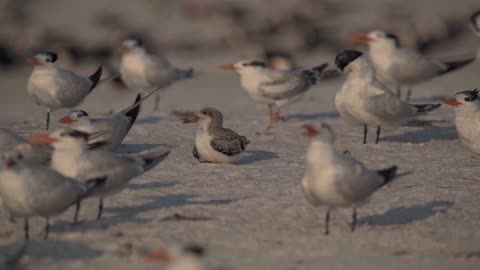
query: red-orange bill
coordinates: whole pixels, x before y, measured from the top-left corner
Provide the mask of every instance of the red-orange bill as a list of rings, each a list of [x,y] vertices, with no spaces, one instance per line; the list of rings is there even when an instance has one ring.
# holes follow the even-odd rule
[[[352,32],[350,35],[350,39],[355,42],[357,43],[364,44],[368,44],[372,41],[373,41],[367,34],[358,32]]]
[[[306,124],[302,127],[307,131],[303,134],[307,137],[314,137],[320,134],[320,131],[311,125],[310,124]]]
[[[227,64],[225,65],[221,65],[220,68],[224,70],[230,70],[235,71],[237,68],[232,64]]]
[[[53,138],[48,135],[50,134],[35,134],[37,135],[32,135],[28,137],[28,140],[30,144],[35,145],[46,145],[51,144],[58,141],[58,139]]]
[[[172,261],[172,257],[171,256],[168,252],[164,250],[160,250],[160,251],[153,252],[146,255],[145,256],[146,259],[148,260],[160,262],[168,262]]]
[[[40,61],[35,58],[29,58],[25,61],[27,61],[27,63],[29,63],[33,65],[39,65],[41,64]]]
[[[77,121],[68,116],[66,116],[61,118],[57,121],[64,124],[70,124],[75,122]]]
[[[448,99],[442,102],[444,103],[451,106],[457,107],[461,105],[463,105],[463,104],[455,99],[451,98],[453,99]]]

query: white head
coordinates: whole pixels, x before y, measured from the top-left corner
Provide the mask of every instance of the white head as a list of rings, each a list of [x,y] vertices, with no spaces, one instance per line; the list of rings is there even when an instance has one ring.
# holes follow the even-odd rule
[[[396,48],[400,47],[400,43],[398,37],[394,34],[376,30],[367,34],[363,33],[355,32],[351,33],[351,39],[355,42],[362,44],[367,44],[372,49],[387,49]]]
[[[81,119],[88,119],[88,113],[82,110],[72,110],[66,116],[59,119],[58,122],[60,123],[67,124],[71,124],[76,122],[80,120]]]
[[[162,249],[148,254],[144,257],[150,261],[168,265],[168,269],[197,270],[203,269],[203,264],[201,258],[205,255],[206,251],[203,247],[196,245],[188,245],[183,247],[174,247],[167,249]]]
[[[480,105],[479,92],[476,88],[475,90],[468,90],[460,92],[456,94],[455,98],[449,99],[444,101],[444,103],[449,105],[453,107],[456,112],[475,112],[480,110]]]
[[[0,163],[1,161],[0,168],[3,170],[12,170],[16,169],[21,168],[24,166],[23,155],[20,153],[16,151],[6,151],[8,152],[3,152],[0,156]]]
[[[309,138],[313,141],[319,141],[330,144],[333,144],[335,139],[332,128],[327,124],[326,123],[322,123],[320,127],[321,128],[317,128],[312,125],[308,124],[306,124],[302,126],[306,131],[304,135]]]
[[[33,145],[47,145],[51,144],[56,150],[61,149],[88,149],[87,141],[91,138],[92,134],[76,130],[65,128],[61,128],[63,129],[58,129],[53,132],[49,134],[41,134],[33,135],[29,137],[29,142]]]
[[[121,53],[127,53],[134,50],[139,49],[143,50],[143,44],[141,40],[137,39],[127,39],[122,42],[120,49],[119,49]]]
[[[189,117],[190,118],[185,119],[183,123],[194,123],[198,122],[205,127],[221,128],[223,124],[223,116],[221,112],[217,109],[212,107],[207,107],[198,112],[195,113]]]
[[[48,53],[43,53],[37,54],[33,57],[28,59],[27,61],[31,64],[35,66],[47,66],[54,65],[56,62],[58,58],[57,54],[53,52],[46,52]]]
[[[221,69],[228,70],[236,71],[241,74],[254,73],[261,71],[267,68],[265,63],[261,61],[253,60],[243,60],[233,64],[229,64],[220,66]]]

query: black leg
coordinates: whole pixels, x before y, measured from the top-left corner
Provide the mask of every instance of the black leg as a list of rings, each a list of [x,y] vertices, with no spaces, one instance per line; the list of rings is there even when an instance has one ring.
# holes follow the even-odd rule
[[[325,229],[324,234],[327,235],[329,234],[329,229],[330,213],[330,209],[327,208],[325,218]]]
[[[49,130],[50,118],[50,110],[47,110],[46,121],[46,130]]]
[[[367,135],[368,131],[368,129],[367,125],[364,125],[363,138],[363,144],[366,144]]]
[[[379,142],[380,135],[381,131],[381,127],[379,126],[377,126],[376,137],[375,143],[378,144]]]
[[[81,201],[77,201],[76,206],[74,217],[73,223],[77,223],[79,214],[79,212],[81,205]]]
[[[157,92],[155,95],[154,106],[154,112],[158,111],[159,107],[160,97],[160,93]]]
[[[356,209],[354,206],[352,209],[352,217],[351,230],[352,232],[355,231],[356,224],[357,218],[357,214]]]
[[[46,222],[44,232],[44,240],[47,240],[48,238],[50,226],[49,223],[49,217],[46,217],[45,220]]]
[[[25,218],[24,221],[24,228],[25,240],[28,241],[29,239],[29,227],[28,218]]]
[[[401,88],[399,85],[396,90],[396,94],[400,99],[401,97]]]
[[[99,201],[98,212],[97,216],[97,220],[100,220],[103,210],[103,198],[100,198]]]

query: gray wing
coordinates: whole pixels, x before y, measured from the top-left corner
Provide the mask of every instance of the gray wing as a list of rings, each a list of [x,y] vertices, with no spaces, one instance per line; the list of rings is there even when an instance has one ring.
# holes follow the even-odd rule
[[[244,151],[249,143],[248,139],[244,136],[241,136],[232,130],[228,129],[222,129],[222,131],[217,134],[213,138],[210,143],[213,149],[226,155],[231,156],[238,154]]]
[[[261,83],[259,86],[260,93],[264,96],[276,100],[287,99],[298,95],[308,90],[310,86],[309,81],[297,72],[291,71],[271,71],[269,74],[270,80],[266,82]]]
[[[150,84],[156,87],[164,87],[169,85],[176,77],[176,73],[175,69],[166,58],[162,56],[149,54],[147,59],[146,66],[146,78]]]

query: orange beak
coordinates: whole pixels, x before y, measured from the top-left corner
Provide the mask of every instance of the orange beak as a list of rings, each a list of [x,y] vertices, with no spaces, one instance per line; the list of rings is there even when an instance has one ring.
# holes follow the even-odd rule
[[[119,49],[118,47],[118,51],[121,53],[125,53],[129,51],[130,49],[126,46],[122,45]]]
[[[444,103],[451,106],[457,107],[461,105],[463,105],[463,104],[455,99],[451,98],[453,99],[448,99],[442,102]]]
[[[29,137],[28,138],[29,143],[33,145],[48,145],[58,141],[58,139],[53,138],[48,135],[50,134],[35,134],[37,135],[32,135]]]
[[[354,42],[362,44],[368,44],[374,40],[367,35],[368,34],[357,32],[352,32],[350,35],[350,39]]]
[[[35,66],[37,65],[41,65],[41,62],[39,61],[35,58],[29,58],[25,61],[28,61],[26,62]]]
[[[220,68],[224,70],[229,70],[234,71],[238,69],[232,64],[228,64],[226,65],[221,65]]]
[[[161,250],[159,251],[153,252],[146,255],[145,256],[146,259],[149,260],[159,262],[171,262],[173,259],[171,255],[165,250]]]
[[[307,131],[303,134],[307,137],[312,138],[318,136],[320,133],[320,131],[315,128],[311,125],[310,124],[306,124],[302,127]]]
[[[75,122],[78,120],[75,120],[68,116],[66,116],[61,118],[57,121],[64,124],[70,124]]]

